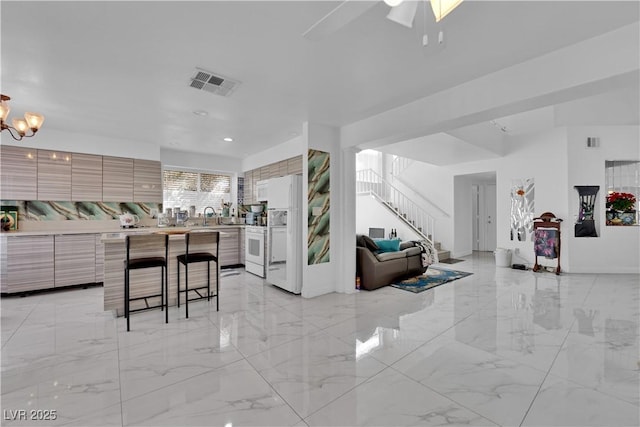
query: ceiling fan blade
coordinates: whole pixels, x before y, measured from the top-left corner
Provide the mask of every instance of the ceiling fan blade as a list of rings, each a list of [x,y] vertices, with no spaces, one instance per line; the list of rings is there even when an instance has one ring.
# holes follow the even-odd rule
[[[412,28],[413,22],[417,9],[418,1],[405,1],[399,5],[392,8],[387,16],[387,19],[402,25],[409,28]]]
[[[377,4],[378,1],[345,0],[329,13],[313,25],[303,33],[303,37],[309,40],[316,41],[323,39],[346,25],[360,16]]]

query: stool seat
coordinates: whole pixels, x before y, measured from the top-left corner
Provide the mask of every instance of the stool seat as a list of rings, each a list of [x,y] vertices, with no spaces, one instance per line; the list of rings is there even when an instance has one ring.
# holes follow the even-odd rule
[[[197,300],[206,298],[207,300],[211,300],[210,267],[210,262],[216,262],[216,292],[214,296],[216,299],[216,310],[219,311],[219,264],[218,260],[219,248],[219,232],[215,231],[208,231],[206,232],[187,232],[185,235],[185,254],[176,256],[177,262],[177,304],[180,308],[181,293],[184,293],[185,309],[186,318],[189,318],[189,301]],[[207,280],[206,284],[194,287],[189,287],[189,264],[207,262]],[[181,288],[180,281],[180,265],[185,265],[185,278],[184,289]],[[200,290],[206,290],[206,295],[201,294]],[[190,297],[190,293],[198,295],[196,297]],[[213,249],[213,251],[204,251],[209,249]]]
[[[128,262],[128,269],[137,269],[157,267],[166,267],[166,260],[162,257],[149,257],[145,258],[130,259]]]
[[[183,264],[192,263],[212,261],[217,261],[217,257],[211,253],[203,252],[198,253],[190,253],[187,259],[187,255],[185,254],[177,256],[178,261]]]

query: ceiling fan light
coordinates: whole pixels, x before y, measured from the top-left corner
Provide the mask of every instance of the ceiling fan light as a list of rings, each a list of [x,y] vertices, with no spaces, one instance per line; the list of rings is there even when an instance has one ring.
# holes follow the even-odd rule
[[[430,0],[431,6],[434,13],[436,22],[438,22],[441,20],[458,6],[464,0]]]
[[[417,10],[418,2],[416,1],[407,1],[397,6],[392,8],[387,16],[388,19],[399,24],[409,28],[412,28],[414,18]]]
[[[13,127],[17,130],[19,134],[23,136],[28,128],[28,125],[25,119],[18,119],[14,118],[12,121]]]
[[[0,101],[0,118],[3,122],[6,121],[10,111],[10,108],[7,102],[3,101]]]
[[[403,0],[384,0],[384,1],[388,6],[393,7],[397,6],[403,2]]]
[[[25,112],[24,116],[25,116],[26,123],[27,122],[30,129],[35,132],[36,131],[41,127],[44,121],[44,116],[40,114],[31,112]]]

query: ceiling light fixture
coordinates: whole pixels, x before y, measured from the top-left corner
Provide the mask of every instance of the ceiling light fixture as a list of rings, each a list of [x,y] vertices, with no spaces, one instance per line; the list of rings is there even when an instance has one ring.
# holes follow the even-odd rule
[[[193,115],[194,114],[198,116],[205,117],[203,116],[208,116],[208,112],[203,110],[195,110],[197,111],[193,111]]]
[[[229,137],[225,137],[224,139],[223,137],[223,141],[228,142],[233,142],[233,138]]]
[[[388,6],[393,7],[397,6],[403,2],[403,0],[384,0],[384,1]]]
[[[0,131],[8,130],[14,140],[20,141],[25,137],[32,137],[41,127],[44,121],[44,116],[40,114],[31,112],[25,112],[24,119],[19,119],[13,118],[11,127],[5,123],[10,111],[10,108],[8,102],[11,98],[5,94],[0,94]],[[27,134],[27,130],[31,130],[31,134]],[[18,137],[13,132],[17,132]]]
[[[430,0],[431,6],[433,10],[435,17],[436,22],[439,22],[441,20],[458,6],[464,0]]]

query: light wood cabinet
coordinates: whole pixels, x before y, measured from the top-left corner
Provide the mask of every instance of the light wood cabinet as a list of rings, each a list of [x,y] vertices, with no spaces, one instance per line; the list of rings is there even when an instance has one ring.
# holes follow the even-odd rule
[[[102,201],[103,171],[102,156],[96,155],[73,153],[71,163],[72,167],[71,184],[71,201]]]
[[[240,264],[239,263],[239,228],[229,228],[221,232],[219,251],[220,266],[222,267]]]
[[[44,150],[37,150],[38,163],[37,172],[37,200],[48,201],[66,201],[71,200],[72,153]]]
[[[2,191],[0,199],[5,200],[37,200],[37,150],[21,147],[2,145],[0,148],[0,187]]]
[[[244,175],[244,204],[247,205],[254,203],[254,199],[253,176],[253,171],[247,171]]]
[[[104,243],[101,242],[101,234],[96,234],[95,237],[95,282],[98,283],[104,282],[104,260],[105,256],[104,254],[105,250]]]
[[[239,264],[245,265],[245,259],[246,255],[245,252],[246,248],[245,247],[246,243],[245,241],[246,233],[245,228],[240,228],[239,231],[239,252],[238,250]]]
[[[155,202],[160,203],[163,201],[161,168],[161,163],[157,161],[134,159],[134,179],[133,198],[135,202]]]
[[[132,202],[134,193],[133,189],[134,175],[134,160],[129,158],[124,158],[103,156],[103,195],[102,200],[109,202]]]
[[[287,160],[287,175],[297,174],[301,174],[302,172],[302,156],[297,156]]]
[[[59,287],[90,283],[94,283],[96,278],[96,259],[95,255],[96,245],[96,239],[95,234],[72,234],[68,235],[56,235],[54,240],[55,266],[55,287]]]
[[[18,293],[54,287],[54,236],[8,236],[2,235],[0,239],[2,251],[0,270],[0,292],[5,293]]]

